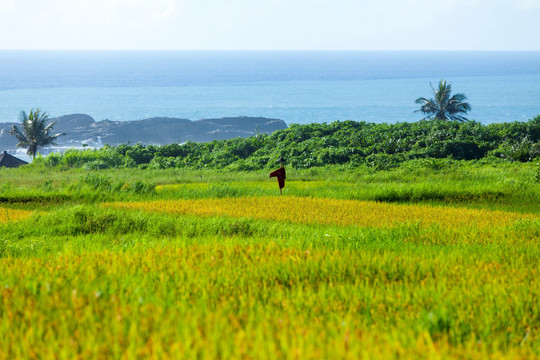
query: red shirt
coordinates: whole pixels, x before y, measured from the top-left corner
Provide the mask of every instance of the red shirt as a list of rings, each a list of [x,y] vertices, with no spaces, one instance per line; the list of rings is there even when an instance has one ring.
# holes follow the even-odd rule
[[[285,169],[282,165],[282,167],[270,173],[270,178],[273,177],[277,177],[278,181],[279,187],[281,190],[285,185],[286,174]]]

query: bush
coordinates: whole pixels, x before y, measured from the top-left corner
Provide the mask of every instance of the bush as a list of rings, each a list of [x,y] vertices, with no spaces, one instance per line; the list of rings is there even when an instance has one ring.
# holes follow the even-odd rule
[[[84,185],[88,186],[94,190],[102,190],[107,191],[111,190],[111,186],[112,186],[111,182],[109,178],[105,176],[101,176],[97,174],[93,173],[87,173],[87,174],[82,177],[81,176],[80,182]]]
[[[155,193],[156,184],[154,183],[148,183],[144,182],[141,180],[136,180],[129,189],[133,192],[137,194],[150,194]]]
[[[116,193],[121,192],[126,192],[138,194],[155,194],[156,183],[148,183],[141,180],[137,180],[131,184],[122,182],[112,183],[109,177],[104,176],[94,173],[89,173],[80,178],[80,183],[83,186],[88,187],[95,191],[99,191],[103,193],[108,193],[112,192]]]
[[[507,143],[501,147],[500,152],[501,156],[511,161],[518,162],[528,162],[533,160],[540,156],[540,143],[535,143],[526,136],[518,140]]]
[[[42,159],[43,162],[45,166],[52,167],[58,166],[61,163],[62,159],[62,154],[58,153],[51,153],[46,157]]]
[[[101,160],[97,160],[95,161],[94,161],[84,164],[83,168],[86,170],[93,171],[98,170],[102,170],[110,168],[109,164]]]
[[[394,156],[382,153],[383,154],[373,154],[366,157],[365,162],[367,166],[372,168],[378,171],[383,170],[389,170],[395,168],[399,166],[400,162],[397,156]]]

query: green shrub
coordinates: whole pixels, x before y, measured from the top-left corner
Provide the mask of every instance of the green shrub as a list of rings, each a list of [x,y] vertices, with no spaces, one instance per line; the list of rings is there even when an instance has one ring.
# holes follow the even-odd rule
[[[110,165],[105,162],[101,160],[96,160],[84,164],[83,168],[89,171],[102,170],[110,168]]]
[[[373,154],[366,157],[365,160],[366,165],[378,171],[383,170],[389,170],[398,167],[400,162],[399,157],[387,154],[381,153],[383,154]]]
[[[151,194],[155,193],[156,184],[154,183],[147,183],[141,180],[136,180],[131,186],[129,189],[133,192],[137,194]]]
[[[108,177],[104,176],[94,173],[88,173],[82,177],[81,176],[80,182],[84,185],[88,186],[94,190],[102,190],[107,191],[111,190],[112,183]]]

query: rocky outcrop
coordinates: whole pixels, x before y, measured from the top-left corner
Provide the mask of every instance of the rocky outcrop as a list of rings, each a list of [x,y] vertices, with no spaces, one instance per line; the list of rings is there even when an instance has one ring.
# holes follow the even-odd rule
[[[232,117],[216,119],[204,119],[193,121],[186,119],[161,117],[132,121],[115,121],[105,120],[97,122],[89,115],[81,114],[74,114],[49,119],[56,122],[53,133],[62,132],[67,134],[57,139],[57,146],[81,146],[85,144],[92,146],[99,146],[103,144],[115,145],[129,143],[137,143],[161,145],[170,143],[191,141],[202,142],[252,136],[258,133],[270,133],[288,127],[283,120],[258,117]],[[17,142],[15,138],[8,133],[14,123],[0,123],[0,149],[14,149]]]

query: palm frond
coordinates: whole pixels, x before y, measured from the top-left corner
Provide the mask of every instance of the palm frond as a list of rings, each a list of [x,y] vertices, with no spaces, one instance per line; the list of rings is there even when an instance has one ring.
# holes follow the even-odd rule
[[[10,133],[16,137],[19,141],[18,146],[27,148],[27,153],[34,157],[37,151],[38,147],[53,144],[56,139],[61,136],[66,134],[61,133],[50,135],[55,122],[47,124],[48,118],[48,114],[37,108],[36,110],[32,109],[28,114],[22,110],[20,114],[21,126],[21,131],[18,127],[14,125]]]
[[[452,85],[445,80],[441,79],[436,89],[430,82],[434,97],[433,99],[429,99],[421,97],[415,100],[415,103],[421,105],[420,109],[419,109],[414,112],[422,112],[434,118],[442,120],[453,120],[466,121],[467,119],[463,116],[458,114],[464,113],[466,114],[471,109],[470,105],[466,102],[467,98],[464,94],[459,93],[452,96]]]
[[[16,139],[20,142],[16,145],[20,147],[24,145],[25,147],[28,142],[28,139],[23,132],[22,133],[16,125],[13,125],[11,130],[8,132],[12,135],[16,137]]]

